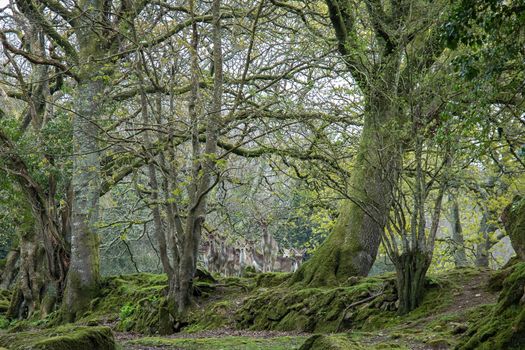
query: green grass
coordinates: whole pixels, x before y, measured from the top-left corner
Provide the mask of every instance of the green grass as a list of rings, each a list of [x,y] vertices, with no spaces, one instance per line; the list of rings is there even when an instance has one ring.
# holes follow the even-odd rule
[[[275,350],[289,350],[298,349],[307,338],[302,336],[292,337],[256,338],[249,337],[235,336],[236,337],[213,338],[198,338],[196,339],[182,338],[171,339],[167,338],[149,337],[143,338],[128,342],[130,344],[136,344],[146,346],[162,346],[168,349],[172,347],[176,349],[195,350],[264,350],[268,349]]]

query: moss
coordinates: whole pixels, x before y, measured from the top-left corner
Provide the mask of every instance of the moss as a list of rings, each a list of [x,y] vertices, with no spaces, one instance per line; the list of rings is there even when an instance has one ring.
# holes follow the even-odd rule
[[[235,303],[230,300],[222,300],[220,301],[207,304],[203,307],[194,308],[194,309],[190,311],[189,318],[189,327],[184,328],[184,332],[191,333],[208,330],[216,329],[230,325],[234,323],[233,317],[236,307]]]
[[[399,344],[395,344],[387,342],[383,342],[373,345],[369,344],[365,344],[348,334],[338,334],[328,335],[319,334],[309,337],[301,347],[300,350],[363,350],[368,349],[368,350],[391,349],[408,349],[404,346]]]
[[[306,337],[297,336],[297,337],[256,338],[250,337],[236,337],[214,338],[157,338],[153,337],[149,338],[144,338],[128,342],[127,344],[146,346],[165,347],[188,350],[217,350],[221,349],[242,350],[261,350],[265,349],[278,350],[289,350],[298,349]]]
[[[292,277],[292,273],[285,273],[274,272],[270,273],[257,274],[256,278],[256,286],[259,287],[268,287],[266,288],[275,287],[281,285],[286,282]]]
[[[124,331],[134,330],[144,333],[148,333],[157,331],[159,326],[159,312],[167,284],[167,279],[165,275],[147,274],[134,274],[105,278],[102,282],[102,288],[98,298],[93,299],[90,304],[89,310],[78,319],[77,323],[87,325],[92,325],[110,322],[117,322],[116,329]]]
[[[385,280],[381,278],[369,278],[361,280],[361,283],[346,287],[332,288],[291,288],[285,285],[278,288],[258,288],[244,303],[238,312],[236,317],[240,328],[260,329],[286,331],[325,332],[334,332],[340,329],[347,306],[377,293],[385,285]],[[389,288],[394,284],[390,283]]]
[[[90,350],[94,349],[101,350],[111,350],[116,349],[114,338],[110,328],[106,327],[88,327],[66,326],[43,330],[36,330],[21,332],[5,334],[0,338],[0,346],[7,346],[11,349],[15,350],[19,349],[52,350],[68,350],[72,349],[79,350]]]
[[[328,237],[316,251],[312,258],[302,265],[294,274],[291,280],[291,284],[298,284],[306,287],[337,286],[348,279],[349,277],[362,275],[355,260],[347,257],[356,257],[362,248],[357,241],[349,239],[348,229],[350,224],[355,228],[359,227],[363,218],[362,212],[355,204],[350,201],[345,201],[341,207],[339,216],[335,226]]]
[[[511,239],[511,243],[517,255],[521,261],[525,260],[525,197],[515,196],[512,201],[504,210],[502,217],[506,230]]]
[[[0,329],[7,329],[10,325],[10,321],[3,316],[0,316]]]
[[[490,311],[481,317],[471,325],[462,342],[458,345],[457,349],[465,350],[476,349],[484,350],[523,349],[525,346],[525,309],[523,306],[525,299],[524,291],[525,285],[525,263],[520,263],[515,265],[512,273],[503,281],[503,289],[501,293],[497,304],[491,307]]]
[[[322,335],[318,334],[320,335],[315,335],[307,339],[305,343],[301,346],[300,350],[361,350],[365,348],[363,347],[352,340],[349,337],[341,335],[335,335],[331,336],[327,335]]]
[[[396,315],[396,296],[395,276],[391,274],[360,279],[356,281],[348,281],[348,285],[335,288],[304,288],[282,285],[271,288],[259,288],[247,298],[237,313],[236,319],[239,327],[260,330],[296,331],[326,333],[342,331],[346,329],[363,330],[378,330],[396,325],[405,322],[409,322],[428,317],[450,307],[453,301],[453,294],[461,286],[480,274],[479,270],[471,268],[464,268],[428,277],[426,284],[426,294],[420,307],[408,314],[401,317]],[[353,303],[357,305],[350,308]]]

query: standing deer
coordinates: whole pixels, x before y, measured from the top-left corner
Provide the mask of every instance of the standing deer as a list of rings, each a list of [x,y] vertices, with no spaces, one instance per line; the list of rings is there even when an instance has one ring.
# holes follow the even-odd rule
[[[293,257],[294,263],[293,267],[292,272],[296,272],[301,265],[304,259],[304,254],[306,253],[306,249],[305,248],[301,249],[298,249],[292,248]]]
[[[246,267],[250,266],[254,268],[256,272],[262,272],[264,267],[264,255],[258,252],[256,248],[256,241],[247,241],[244,247],[243,247],[245,259],[245,265]]]
[[[283,272],[292,272],[295,264],[295,262],[292,257],[286,255],[286,253],[282,256],[277,256],[274,270],[276,271]]]

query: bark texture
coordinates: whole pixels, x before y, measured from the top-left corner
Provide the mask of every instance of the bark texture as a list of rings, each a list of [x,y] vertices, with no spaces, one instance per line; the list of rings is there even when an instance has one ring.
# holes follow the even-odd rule
[[[108,51],[104,46],[105,42],[99,37],[99,22],[103,22],[103,6],[101,2],[92,0],[83,2],[83,12],[82,20],[76,27],[76,34],[79,39],[79,48],[78,55],[79,65],[78,82],[75,99],[75,109],[72,122],[73,132],[73,148],[74,156],[73,163],[72,186],[73,191],[71,225],[71,264],[67,279],[67,285],[63,305],[63,316],[66,321],[73,321],[87,309],[91,300],[98,294],[100,280],[99,261],[99,239],[97,235],[96,226],[99,217],[100,177],[100,151],[98,143],[100,129],[97,123],[102,116],[104,99],[104,74],[110,74],[107,68],[92,58],[97,57],[99,61]]]
[[[7,289],[11,286],[15,279],[18,273],[19,268],[19,264],[20,250],[18,244],[16,247],[12,247],[8,253],[5,259],[5,264],[0,277],[0,289]]]

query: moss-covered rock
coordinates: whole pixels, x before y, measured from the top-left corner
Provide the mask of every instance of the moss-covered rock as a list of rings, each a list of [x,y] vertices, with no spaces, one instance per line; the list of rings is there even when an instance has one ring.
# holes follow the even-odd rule
[[[475,349],[486,350],[516,350],[525,348],[525,263],[518,263],[513,268],[513,272],[503,281],[503,288],[498,301],[485,316],[472,323],[462,342],[457,347],[457,349],[464,350],[471,350]]]
[[[175,309],[169,306],[165,296],[167,292],[167,279],[165,275],[143,274],[137,274],[117,276],[104,279],[102,283],[103,287],[100,296],[92,301],[89,310],[76,322],[85,325],[95,325],[103,323],[116,323],[115,328],[119,331],[132,331],[148,335],[173,333],[173,317],[170,311]],[[180,320],[183,326],[190,332],[213,329],[228,326],[233,327],[235,310],[239,307],[238,302],[233,303],[232,299],[239,298],[252,290],[255,286],[255,278],[248,278],[230,277],[217,280],[204,271],[200,271],[194,282],[196,302],[189,311],[185,320]],[[277,280],[282,279],[281,274],[271,278]]]
[[[289,273],[275,272],[269,273],[264,273],[256,275],[256,287],[275,287],[281,285],[286,282],[289,281],[293,274]]]
[[[342,335],[323,335],[319,334],[312,336],[306,340],[299,350],[364,350],[365,348],[349,338],[349,337]]]
[[[268,288],[260,288],[247,299],[237,313],[237,320],[239,328],[245,328],[261,330],[295,331],[310,332],[335,332],[341,329],[349,328],[351,323],[357,320],[364,321],[369,315],[368,308],[377,310],[386,302],[395,304],[393,276],[362,279],[361,283],[346,287],[330,288],[295,288],[287,286]],[[359,308],[348,308],[354,303],[364,300],[363,304],[358,304]],[[348,314],[352,314],[351,320],[347,319]],[[386,313],[393,314],[387,310]]]
[[[0,337],[0,345],[13,350],[69,350],[73,349],[78,350],[112,350],[116,349],[116,344],[111,329],[107,327],[88,327],[66,326],[56,328],[43,330],[37,330],[5,334]]]
[[[295,331],[323,333],[337,332],[349,329],[375,331],[403,322],[409,322],[424,318],[450,307],[453,301],[453,294],[463,284],[483,272],[472,268],[463,268],[427,278],[426,285],[426,294],[419,308],[401,317],[396,314],[397,293],[394,274],[390,274],[359,279],[358,281],[349,281],[348,285],[332,288],[302,288],[285,284],[270,288],[257,288],[244,302],[236,316],[238,327],[259,330]]]
[[[145,274],[135,274],[107,278],[103,280],[101,292],[100,296],[92,301],[88,311],[78,319],[77,323],[88,325],[95,325],[108,322],[117,322],[117,329],[122,330],[134,330],[145,333],[149,333],[152,331],[149,327],[158,328],[158,320],[156,317],[159,313],[167,285],[167,279],[165,275]]]

